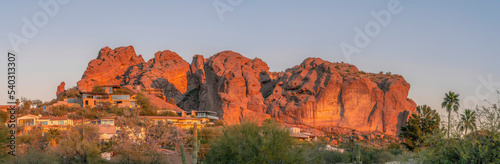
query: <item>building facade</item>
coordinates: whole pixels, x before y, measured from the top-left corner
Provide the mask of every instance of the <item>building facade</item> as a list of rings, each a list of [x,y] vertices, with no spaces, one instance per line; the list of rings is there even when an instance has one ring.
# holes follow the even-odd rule
[[[135,94],[126,92],[123,90],[125,89],[118,85],[106,85],[102,86],[98,86],[98,87],[102,87],[102,92],[81,92],[82,98],[82,107],[88,107],[92,108],[98,105],[102,105],[106,103],[108,103],[112,105],[116,105],[120,107],[137,107],[137,99]]]

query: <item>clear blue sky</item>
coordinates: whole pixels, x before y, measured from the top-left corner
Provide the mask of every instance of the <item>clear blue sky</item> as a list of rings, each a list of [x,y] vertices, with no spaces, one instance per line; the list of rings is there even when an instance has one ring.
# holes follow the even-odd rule
[[[339,46],[343,42],[353,45],[353,39],[356,35],[355,27],[362,29],[370,22],[376,20],[369,12],[387,10],[388,0],[378,1],[302,1],[280,0],[269,2],[265,1],[245,0],[233,7],[225,0],[200,0],[141,3],[137,1],[78,1],[74,0],[60,6],[59,12],[49,19],[46,25],[39,28],[36,35],[28,39],[28,43],[19,45],[18,70],[18,96],[47,101],[55,98],[56,87],[61,81],[65,81],[67,88],[75,86],[85,70],[89,61],[97,57],[99,49],[106,46],[114,47],[133,45],[137,53],[143,55],[147,61],[155,52],[168,49],[177,52],[189,63],[193,55],[200,54],[207,57],[224,50],[233,50],[251,58],[257,57],[266,61],[273,71],[283,71],[288,68],[301,63],[306,57],[319,57],[333,62],[347,61]],[[389,71],[395,74],[401,74],[412,86],[409,97],[419,104],[427,104],[441,111],[440,104],[445,93],[450,90],[460,93],[463,101],[468,97],[479,99],[493,97],[486,88],[479,89],[480,97],[474,92],[481,84],[479,77],[487,78],[491,73],[493,82],[500,83],[500,31],[500,1],[413,1],[401,0],[399,5],[403,8],[399,14],[392,14],[390,24],[380,28],[378,35],[370,38],[371,42],[357,54],[352,55],[350,62],[362,70],[369,72]],[[9,32],[22,36],[23,16],[32,21],[34,15],[44,11],[37,1],[20,1],[7,0],[0,2],[0,19],[3,23],[0,27],[0,52],[4,54],[0,61],[0,103],[6,102],[6,51],[13,49],[8,37]],[[233,9],[223,14],[224,20],[220,19],[213,4],[218,1],[229,6]]]

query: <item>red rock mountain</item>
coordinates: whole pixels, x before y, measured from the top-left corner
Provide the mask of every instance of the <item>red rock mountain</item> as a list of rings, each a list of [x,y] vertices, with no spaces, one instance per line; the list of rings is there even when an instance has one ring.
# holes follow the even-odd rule
[[[97,58],[91,61],[81,80],[77,83],[80,90],[91,91],[94,85],[114,84],[125,85],[135,85],[162,89],[167,97],[176,99],[179,107],[187,111],[194,110],[205,110],[218,112],[219,116],[228,124],[238,123],[245,118],[249,118],[261,121],[267,118],[273,118],[281,122],[288,124],[305,126],[328,131],[339,129],[351,129],[368,132],[376,131],[392,135],[397,134],[399,127],[405,123],[409,114],[414,112],[416,105],[412,100],[407,98],[410,86],[402,76],[398,75],[366,73],[358,70],[355,66],[342,63],[333,63],[317,58],[308,58],[299,65],[280,73],[270,72],[267,64],[259,58],[249,59],[236,52],[224,51],[207,58],[200,55],[194,55],[191,65],[174,52],[168,51],[157,52],[154,58],[145,63],[141,55],[137,56],[133,46],[116,48],[112,50],[108,47],[101,49]]]

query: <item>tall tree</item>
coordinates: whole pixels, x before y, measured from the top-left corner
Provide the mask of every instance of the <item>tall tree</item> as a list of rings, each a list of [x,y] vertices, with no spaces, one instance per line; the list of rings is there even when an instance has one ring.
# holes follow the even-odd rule
[[[399,136],[405,139],[405,145],[411,150],[413,150],[419,146],[425,146],[421,144],[424,143],[423,138],[424,136],[433,132],[434,130],[439,129],[440,118],[437,112],[430,107],[426,105],[421,105],[416,108],[418,114],[412,114],[406,126],[401,128],[402,134],[401,132]]]
[[[466,109],[463,115],[462,113],[461,116],[458,128],[459,128],[460,131],[464,131],[465,129],[465,135],[467,135],[468,128],[472,130],[476,128],[476,112],[474,111],[469,110],[471,109]]]
[[[460,106],[458,96],[459,98],[459,94],[457,94],[453,92],[449,91],[449,93],[446,93],[445,96],[444,100],[442,104],[442,108],[445,108],[448,113],[448,139],[450,136],[450,130],[451,112],[453,111],[457,112]]]

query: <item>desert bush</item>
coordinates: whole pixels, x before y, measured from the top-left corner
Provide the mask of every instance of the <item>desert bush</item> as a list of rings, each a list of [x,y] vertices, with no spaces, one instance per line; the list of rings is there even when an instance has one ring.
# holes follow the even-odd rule
[[[92,92],[99,93],[105,93],[105,91],[104,87],[100,86],[94,86],[92,90]]]
[[[119,94],[132,94],[132,91],[127,88],[122,88],[118,89],[112,93]]]
[[[500,151],[497,146],[500,146],[500,134],[499,130],[500,124],[498,121],[500,117],[500,110],[498,107],[500,103],[499,103],[488,106],[476,107],[478,128],[473,128],[475,131],[465,135],[460,131],[453,131],[451,137],[446,137],[446,131],[442,129],[433,135],[429,135],[425,140],[430,146],[423,150],[421,157],[424,163],[497,163],[500,159]],[[458,127],[459,122],[452,118],[450,118],[450,123],[452,127]]]
[[[154,124],[153,121],[146,119],[140,119],[136,117],[119,117],[116,124],[122,130],[118,132],[117,136],[112,147],[113,150],[117,151],[120,155],[119,162],[122,163],[160,163],[164,158],[157,151],[158,148],[177,147],[175,146],[185,144],[185,138],[190,137],[183,130],[170,124]]]
[[[10,117],[8,113],[9,112],[0,111],[0,122],[4,123],[5,122],[10,119],[8,118]]]
[[[351,162],[351,154],[347,152],[343,153],[335,151],[323,151],[321,155],[323,156],[325,163],[347,163]]]
[[[177,104],[176,100],[174,99],[176,98],[168,98],[168,103],[175,105]]]
[[[301,149],[294,149],[293,145],[293,140],[290,136],[289,131],[281,127],[277,124],[271,121],[265,122],[262,126],[258,126],[257,123],[249,121],[245,121],[240,124],[224,127],[222,136],[216,139],[211,145],[211,149],[206,155],[206,162],[209,163],[305,163],[306,158],[300,154],[302,154]]]
[[[55,152],[51,150],[43,151],[31,149],[21,154],[17,154],[15,158],[11,158],[10,160],[5,162],[5,163],[16,164],[31,164],[35,163],[52,164],[56,164],[61,163],[60,159]]]
[[[11,155],[8,154],[8,151],[10,151],[8,144],[10,144],[10,139],[7,138],[10,137],[10,129],[5,124],[1,124],[0,127],[0,151],[1,149],[0,156],[0,163],[4,163]]]
[[[481,131],[471,134],[464,138],[454,138],[450,139],[438,138],[439,141],[432,146],[425,150],[423,154],[423,158],[425,161],[425,163],[495,163],[500,161],[500,151],[497,146],[500,145],[500,135],[497,133],[488,133]]]
[[[99,142],[99,138],[98,131],[97,127],[90,125],[79,125],[72,128],[64,133],[65,137],[61,141],[58,146],[57,153],[62,159],[62,163],[97,163],[101,160],[100,156],[101,150],[98,144]]]
[[[160,109],[164,111],[160,113],[159,112],[158,116],[170,116],[175,117],[179,116],[177,113],[169,109],[164,108]]]
[[[76,87],[74,87],[70,89],[65,91],[58,96],[57,100],[62,101],[67,98],[81,98],[81,95],[79,91]],[[48,104],[52,104],[58,102],[56,101],[52,101]]]
[[[83,109],[80,107],[69,107],[64,105],[60,105],[58,106],[54,106],[50,108],[51,112],[51,115],[56,116],[63,116],[68,114],[68,113],[77,111]]]

